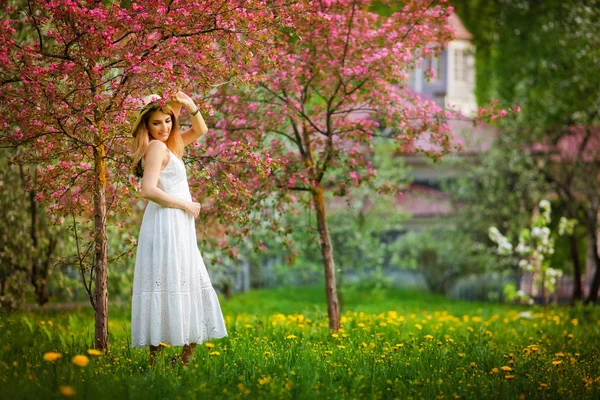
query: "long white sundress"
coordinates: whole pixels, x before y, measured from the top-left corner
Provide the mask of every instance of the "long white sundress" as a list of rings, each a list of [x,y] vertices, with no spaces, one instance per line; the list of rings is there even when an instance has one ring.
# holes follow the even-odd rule
[[[218,298],[211,282],[198,247],[194,218],[182,209],[164,207],[149,200],[144,213],[139,235],[134,274],[131,323],[132,347],[157,346],[161,342],[176,346],[193,343],[201,343],[212,338],[219,338],[228,336]],[[170,152],[170,159],[166,167],[161,171],[157,186],[174,197],[192,201],[184,164],[174,153]]]

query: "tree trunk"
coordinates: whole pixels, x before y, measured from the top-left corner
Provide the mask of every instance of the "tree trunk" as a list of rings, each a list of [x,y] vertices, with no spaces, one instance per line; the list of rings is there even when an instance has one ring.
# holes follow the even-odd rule
[[[335,267],[331,241],[327,223],[327,220],[322,187],[320,183],[312,191],[314,205],[316,213],[320,240],[320,245],[324,264],[325,276],[325,281],[328,311],[330,329],[337,333],[340,327],[339,306],[337,292],[335,274]]]
[[[108,348],[108,301],[107,278],[107,258],[108,254],[106,218],[107,214],[106,205],[106,171],[105,152],[104,145],[100,144],[94,148],[95,176],[93,184],[94,186],[94,220],[95,242],[95,268],[96,276],[95,283],[96,287],[95,296],[95,338],[96,348],[104,350]]]
[[[600,257],[598,251],[598,233],[596,223],[591,227],[588,233],[588,244],[591,248],[590,256],[592,257],[592,264],[594,267],[594,276],[590,286],[590,291],[586,300],[585,301],[586,304],[592,303],[596,304],[598,296],[598,291],[600,287]]]
[[[578,242],[577,237],[575,233],[569,235],[571,255],[574,271],[574,284],[572,297],[571,301],[573,304],[578,300],[582,300],[583,294],[582,288],[581,273],[582,270],[579,255]]]

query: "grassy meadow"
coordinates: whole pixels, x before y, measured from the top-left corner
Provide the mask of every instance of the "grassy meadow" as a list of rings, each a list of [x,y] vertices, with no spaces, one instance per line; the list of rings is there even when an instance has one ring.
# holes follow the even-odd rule
[[[220,297],[230,336],[199,344],[194,359],[187,367],[170,365],[164,358],[179,352],[180,348],[166,347],[157,365],[149,369],[147,350],[129,348],[129,307],[114,305],[110,308],[110,349],[106,354],[92,351],[94,327],[92,308],[63,311],[32,311],[0,315],[0,394],[4,399],[222,399],[239,398],[262,399],[356,399],[583,399],[600,398],[600,312],[598,307],[531,307],[462,302],[423,293],[394,290],[369,290],[347,289],[343,291],[342,329],[335,335],[329,331],[326,313],[324,289],[319,287],[259,290],[237,295],[227,301]]]

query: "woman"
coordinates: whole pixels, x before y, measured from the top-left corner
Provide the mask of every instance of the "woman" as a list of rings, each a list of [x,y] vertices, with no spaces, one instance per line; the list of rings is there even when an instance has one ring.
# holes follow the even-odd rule
[[[142,173],[141,196],[149,201],[144,214],[139,235],[134,275],[132,302],[132,347],[150,346],[150,366],[154,365],[156,355],[162,348],[164,343],[174,346],[182,346],[181,362],[186,365],[192,357],[197,344],[210,339],[228,336],[217,296],[213,288],[201,255],[198,248],[194,220],[200,213],[200,204],[192,200],[187,179],[185,165],[181,159],[184,146],[194,143],[199,137],[207,132],[207,127],[193,100],[183,92],[177,92],[174,100],[166,103],[157,95],[151,95],[144,98],[132,130],[133,139],[132,143],[133,167]],[[191,115],[191,128],[182,133],[178,131],[177,118],[183,105]]]

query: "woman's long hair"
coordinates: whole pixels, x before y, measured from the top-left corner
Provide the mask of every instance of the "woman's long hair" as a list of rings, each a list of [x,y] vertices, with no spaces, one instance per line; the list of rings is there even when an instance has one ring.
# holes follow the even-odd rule
[[[149,132],[148,125],[151,115],[156,111],[161,111],[165,112],[171,116],[172,126],[170,134],[166,142],[167,147],[176,155],[180,158],[183,156],[184,145],[179,130],[178,121],[170,107],[162,108],[158,105],[145,113],[142,120],[138,126],[130,145],[130,152],[133,159],[131,167],[133,172],[138,178],[142,178],[143,172],[142,159],[146,152],[149,144],[151,140]]]

